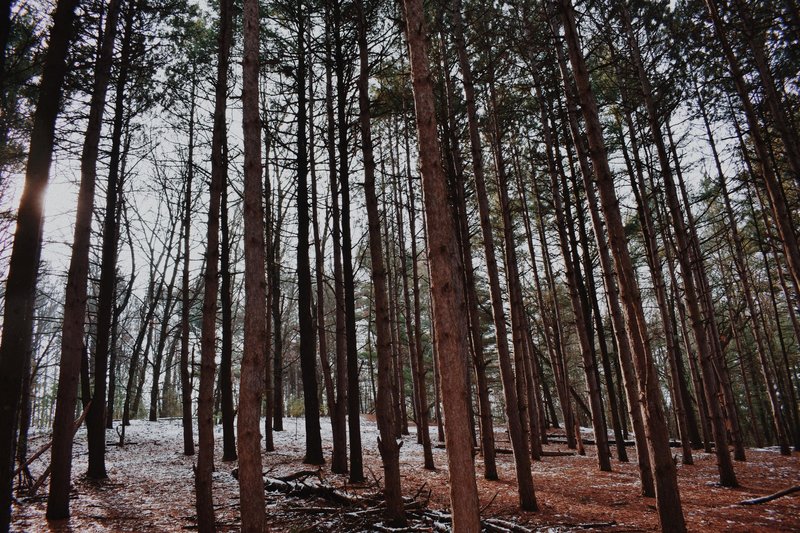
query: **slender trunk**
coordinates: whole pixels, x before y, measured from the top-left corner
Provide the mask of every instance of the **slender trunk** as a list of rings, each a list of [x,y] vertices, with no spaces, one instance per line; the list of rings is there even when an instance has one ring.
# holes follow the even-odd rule
[[[116,282],[116,272],[118,237],[117,220],[117,205],[121,178],[119,174],[121,154],[121,143],[123,126],[125,118],[125,98],[124,93],[128,75],[128,63],[130,52],[132,27],[135,10],[134,6],[128,4],[125,15],[125,26],[119,63],[120,67],[115,86],[116,91],[112,132],[112,144],[107,182],[101,258],[101,270],[98,298],[94,388],[91,407],[86,418],[88,448],[89,450],[87,476],[93,479],[103,479],[107,477],[105,464],[107,403],[106,388],[109,360],[111,329],[114,313],[113,304]],[[112,361],[111,370],[113,375],[114,368]]]
[[[523,428],[509,350],[504,306],[501,294],[493,232],[490,221],[488,199],[485,182],[482,155],[472,74],[466,49],[461,11],[461,2],[457,1],[453,8],[453,28],[466,102],[473,171],[479,208],[479,213],[489,281],[497,350],[505,400],[506,415],[514,457],[520,505],[523,510],[535,511],[537,507],[532,478],[528,445],[524,438]],[[449,368],[444,362],[445,355],[440,351],[440,361],[439,368]],[[436,329],[440,337],[453,334]],[[426,146],[429,141],[420,140],[420,146]],[[434,249],[435,243],[430,243],[429,248]],[[424,53],[418,62],[423,62]],[[418,110],[418,116],[423,114]],[[426,203],[430,201],[426,196]]]
[[[511,328],[516,378],[516,389],[523,439],[527,439],[530,432],[535,431],[536,427],[530,428],[527,379],[525,368],[525,339],[522,315],[522,299],[516,254],[516,245],[510,210],[510,199],[508,191],[508,180],[502,148],[502,132],[498,117],[498,102],[496,94],[493,71],[489,79],[489,93],[491,124],[491,136],[497,182],[497,187],[502,215],[505,269],[506,281],[510,302]],[[537,435],[530,438],[530,442],[539,441]]]
[[[243,532],[260,533],[266,530],[265,500],[262,469],[260,423],[262,397],[264,393],[264,369],[266,361],[267,329],[264,224],[262,200],[260,119],[259,108],[259,5],[257,0],[244,0],[243,37],[244,44],[242,68],[243,77],[242,104],[244,151],[244,220],[245,304],[243,351],[237,424],[241,513],[241,527]]]
[[[213,120],[210,194],[207,226],[204,283],[204,293],[201,328],[201,355],[197,413],[198,423],[198,458],[195,473],[195,483],[197,522],[200,533],[208,533],[216,530],[212,485],[212,472],[214,468],[213,401],[214,388],[217,302],[218,292],[220,213],[223,184],[227,179],[227,162],[225,158],[225,147],[227,135],[225,115],[227,106],[228,70],[232,36],[232,0],[220,0],[220,25],[218,39],[218,59]]]
[[[299,325],[300,335],[300,357],[303,388],[306,437],[306,451],[303,461],[308,464],[324,464],[320,428],[314,327],[311,310],[312,288],[308,250],[309,246],[309,224],[307,133],[307,75],[305,31],[306,19],[305,5],[299,4],[297,8],[298,23],[297,42],[298,61],[297,72],[297,92],[298,102],[297,125],[297,196],[298,230],[297,259]]]
[[[335,218],[332,222],[334,237],[337,241],[334,245],[339,276],[335,278],[335,295],[337,336],[336,341],[337,383],[334,387],[333,370],[330,362],[327,343],[324,278],[325,245],[320,234],[319,206],[316,184],[311,187],[311,214],[315,257],[316,321],[319,352],[325,391],[326,402],[331,423],[333,448],[331,463],[331,472],[340,474],[347,473],[347,447],[346,416],[344,401],[338,403],[336,397],[343,394],[345,385],[338,380],[346,378],[345,373],[337,371],[340,367],[339,354],[343,352],[344,333],[339,337],[340,327],[345,327],[340,317],[343,313],[343,305],[339,306],[341,293],[341,270],[338,245],[338,199],[333,186],[331,192],[332,203],[336,203]],[[317,183],[314,150],[314,127],[313,104],[309,108],[309,140],[311,148],[309,162],[310,172],[313,184]],[[326,3],[326,46],[329,52],[330,30],[330,3]],[[329,53],[326,58],[326,89],[331,89]],[[309,100],[313,99],[313,85],[310,79],[309,86]],[[326,102],[330,100],[331,94],[327,93]]]
[[[652,356],[649,349],[647,328],[641,297],[627,245],[613,177],[609,165],[596,101],[590,85],[589,73],[580,46],[573,7],[570,0],[561,0],[560,8],[573,76],[577,87],[578,97],[585,122],[589,152],[592,158],[593,168],[619,284],[619,295],[624,307],[626,328],[637,373],[643,412],[656,489],[657,505],[662,531],[682,532],[686,530],[677,482],[677,472],[670,453],[667,426]],[[596,226],[595,232],[602,231]]]
[[[192,189],[194,177],[195,112],[196,106],[196,67],[193,67],[192,83],[190,87],[189,104],[189,122],[186,177],[184,193],[183,232],[183,252],[182,281],[180,371],[183,438],[184,455],[190,456],[194,454],[193,420],[192,411],[192,385],[189,368],[190,316],[192,299],[189,294],[190,258],[190,243],[192,204]]]
[[[368,144],[362,141],[362,150],[364,150],[364,187],[368,224],[369,245],[371,262],[371,276],[373,285],[376,332],[376,344],[378,363],[378,383],[375,409],[379,431],[378,446],[382,461],[384,473],[384,493],[386,501],[386,514],[390,522],[399,526],[405,525],[406,521],[402,496],[399,459],[399,444],[395,434],[395,416],[392,397],[393,381],[391,342],[391,328],[387,290],[387,274],[384,260],[380,218],[375,183],[375,167],[374,160],[364,148]],[[368,118],[361,112],[361,119]]]
[[[66,518],[69,514],[69,496],[71,477],[74,411],[76,398],[76,386],[79,370],[79,359],[84,346],[84,324],[86,315],[91,229],[100,140],[107,89],[109,85],[120,4],[120,0],[110,0],[99,56],[95,65],[93,86],[86,132],[81,157],[81,178],[79,190],[73,241],[64,307],[64,319],[62,333],[62,352],[56,410],[53,428],[53,443],[51,457],[51,481],[47,509],[47,519]],[[100,425],[93,423],[94,429],[99,429],[104,435],[103,420],[105,408],[105,386],[107,361],[100,361],[99,366],[103,374],[96,377],[104,382],[98,392],[102,392],[102,401],[93,404]],[[97,477],[106,478],[102,462],[92,464]],[[97,443],[93,438],[93,448]]]

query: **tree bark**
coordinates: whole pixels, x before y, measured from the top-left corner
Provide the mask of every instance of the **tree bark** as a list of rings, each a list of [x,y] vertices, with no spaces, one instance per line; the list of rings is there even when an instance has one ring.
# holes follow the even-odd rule
[[[454,531],[480,531],[479,508],[469,423],[469,410],[465,366],[465,357],[468,347],[465,307],[459,268],[463,268],[457,259],[456,228],[448,204],[446,179],[443,174],[439,149],[432,82],[428,62],[428,37],[421,0],[403,0],[406,23],[406,33],[411,72],[426,212],[428,217],[429,246],[428,253],[430,262],[434,320],[437,325],[437,337],[444,409],[447,426],[446,438],[453,526]]]
[[[53,428],[53,443],[51,457],[51,481],[47,509],[48,520],[69,517],[69,496],[71,476],[73,434],[72,429],[76,397],[76,383],[79,371],[79,361],[84,345],[84,327],[86,315],[91,228],[102,122],[113,60],[114,45],[121,0],[110,0],[102,42],[94,72],[94,79],[87,126],[81,157],[81,179],[79,189],[74,234],[64,307],[64,319],[62,331],[62,352],[56,410]],[[101,422],[105,409],[105,385],[102,385],[103,400],[93,407],[100,410],[97,415]],[[102,461],[92,473],[101,478],[107,477]],[[100,361],[100,369],[105,373],[95,378],[105,381],[106,363]],[[100,432],[106,432],[101,424]]]
[[[592,160],[594,173],[619,283],[619,295],[624,307],[626,327],[636,368],[640,394],[644,399],[642,408],[650,450],[660,523],[663,531],[682,532],[686,530],[678,489],[676,468],[670,455],[667,427],[658,385],[658,381],[648,343],[647,329],[641,298],[627,244],[613,178],[609,165],[596,101],[590,85],[589,75],[584,57],[581,52],[574,11],[571,0],[562,0],[560,5],[562,22],[574,79],[578,90],[578,96],[585,122],[589,150]],[[595,227],[597,233],[601,228]]]
[[[243,355],[241,367],[239,406],[237,420],[241,522],[242,532],[259,533],[266,531],[266,521],[259,425],[264,387],[264,367],[266,362],[267,330],[264,225],[262,202],[260,119],[259,107],[259,5],[257,0],[244,0],[243,37],[244,45],[242,69],[243,77],[242,104],[244,147],[244,226],[245,304]]]

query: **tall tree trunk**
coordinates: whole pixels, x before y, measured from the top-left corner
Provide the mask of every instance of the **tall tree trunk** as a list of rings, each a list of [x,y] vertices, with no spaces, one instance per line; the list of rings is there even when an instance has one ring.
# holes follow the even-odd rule
[[[428,37],[421,0],[403,0],[406,23],[406,32],[413,90],[425,204],[428,218],[429,245],[428,252],[430,263],[434,320],[437,325],[440,370],[448,369],[441,374],[443,400],[447,430],[446,434],[453,527],[454,531],[476,531],[480,529],[479,508],[469,423],[468,389],[466,381],[465,356],[468,351],[467,327],[460,269],[463,265],[457,260],[456,227],[448,206],[447,184],[441,166],[432,81],[428,63]],[[526,445],[523,441],[522,448],[527,456]],[[536,507],[535,499],[531,498],[532,508]]]
[[[297,125],[297,201],[298,223],[297,265],[298,287],[298,301],[300,344],[300,357],[303,388],[306,435],[306,451],[303,461],[308,464],[324,464],[321,439],[316,364],[315,338],[313,320],[311,311],[312,287],[309,256],[309,224],[307,133],[307,104],[306,83],[308,72],[306,61],[306,13],[304,3],[299,3],[296,14],[298,18],[297,45],[298,61],[296,81],[298,102]]]
[[[372,266],[371,275],[373,284],[376,331],[376,345],[378,361],[378,384],[375,409],[379,433],[378,444],[384,471],[384,493],[386,501],[386,514],[390,522],[402,526],[406,521],[402,497],[399,458],[399,444],[395,434],[395,417],[392,394],[394,376],[392,367],[391,336],[391,328],[386,280],[387,276],[384,260],[380,218],[375,183],[375,164],[370,152],[365,148],[370,145],[362,138],[362,148],[364,160],[364,188],[368,221],[369,248]],[[360,116],[361,121],[370,117],[362,112]]]
[[[482,150],[478,128],[477,114],[471,68],[466,49],[461,11],[461,2],[457,1],[453,8],[453,29],[466,101],[473,170],[489,281],[497,350],[505,400],[506,415],[514,457],[520,505],[522,509],[532,511],[537,509],[535,494],[531,472],[529,451],[524,435],[508,344],[504,305],[502,300],[497,263],[495,252],[493,231],[490,223],[488,199],[483,169]],[[443,361],[446,356],[439,350],[440,361],[439,368],[449,368]],[[437,327],[438,336],[449,339],[449,334]],[[420,145],[424,147],[431,141],[420,139]],[[424,54],[417,59],[421,63],[427,60]],[[429,243],[429,248],[434,251],[436,244]],[[443,341],[437,338],[437,343],[444,345]],[[425,48],[424,35],[420,37]],[[418,0],[409,0],[412,4],[416,4]],[[426,206],[430,200],[426,195]],[[441,380],[444,386],[444,374]],[[423,116],[419,109],[417,114]]]
[[[337,403],[336,394],[343,394],[345,385],[338,387],[334,385],[333,369],[329,359],[327,340],[324,279],[325,245],[320,234],[319,207],[316,183],[316,169],[314,153],[314,105],[309,107],[309,139],[311,148],[309,165],[312,181],[315,185],[311,187],[312,206],[311,206],[315,261],[316,303],[316,321],[318,336],[318,345],[324,383],[326,401],[331,423],[333,449],[331,463],[331,472],[340,474],[347,473],[347,448],[346,415],[344,401]],[[339,296],[341,296],[341,273],[335,281],[335,296],[337,336],[336,341],[337,355],[343,353],[344,333],[339,340],[339,323],[344,328],[343,319],[339,320],[344,311],[343,304],[339,306]],[[326,63],[326,90],[331,89],[330,48],[331,19],[329,6],[331,2],[326,2],[325,23]],[[332,220],[334,238],[338,240],[338,198],[332,189],[331,194],[332,201],[335,205],[336,220]],[[335,245],[335,261],[340,262],[340,254],[338,241]],[[313,98],[313,82],[309,81],[309,99]],[[330,101],[332,95],[326,91],[326,103]],[[340,376],[346,378],[345,374],[336,372],[337,383]],[[341,267],[339,262],[338,268],[340,273]]]
[[[0,340],[0,408],[4,414],[0,418],[0,512],[0,530],[7,530],[10,526],[14,461],[14,444],[20,404],[20,395],[26,358],[30,358],[35,297],[42,240],[43,214],[43,199],[48,182],[55,139],[55,125],[60,106],[63,83],[67,68],[67,55],[73,32],[74,11],[78,4],[78,0],[58,0],[53,15],[34,114],[23,190],[19,206],[5,289],[2,336]],[[62,495],[60,503],[62,516],[68,511],[67,495]],[[10,13],[11,2],[6,10]],[[74,380],[71,387],[78,386]]]
[[[125,97],[124,93],[129,70],[129,61],[135,5],[127,5],[125,12],[124,31],[117,78],[115,86],[115,101],[112,131],[112,144],[107,182],[101,258],[101,272],[99,286],[97,317],[97,331],[95,361],[95,377],[92,401],[86,420],[88,449],[89,449],[87,476],[93,479],[103,479],[107,477],[105,462],[106,440],[106,417],[111,414],[107,412],[106,388],[109,358],[111,329],[114,312],[114,300],[116,284],[116,272],[118,237],[117,218],[117,207],[121,178],[119,174],[120,165],[122,132],[125,118]],[[110,369],[113,375],[114,368],[113,363]]]
[[[101,47],[94,72],[94,79],[87,126],[81,157],[81,176],[72,249],[64,307],[64,319],[62,331],[62,354],[59,372],[59,383],[56,410],[53,428],[53,443],[51,457],[51,481],[46,516],[50,519],[66,518],[69,514],[69,496],[71,476],[73,432],[76,386],[79,370],[79,360],[84,344],[84,325],[86,317],[91,228],[102,122],[105,108],[107,89],[109,85],[120,4],[120,0],[110,0]],[[99,429],[104,433],[102,419],[105,409],[105,384],[102,388],[102,399],[96,407],[101,424]],[[104,373],[94,378],[106,381],[106,363],[101,362],[100,366]],[[98,477],[107,478],[102,464],[96,464]]]
[[[201,328],[201,355],[197,413],[198,421],[198,458],[195,474],[197,524],[201,533],[209,533],[216,530],[212,485],[212,473],[214,465],[213,406],[216,340],[216,323],[218,290],[220,214],[223,183],[227,180],[227,165],[225,150],[227,135],[225,114],[227,106],[228,71],[232,37],[232,0],[220,0],[220,25],[218,39],[218,58],[213,121],[210,193],[206,240],[206,262],[204,276],[204,293]]]
[[[627,245],[612,174],[609,165],[596,101],[590,85],[589,73],[581,49],[571,0],[562,0],[560,5],[562,22],[572,70],[585,123],[589,152],[592,158],[593,168],[619,284],[619,295],[624,307],[626,327],[636,368],[642,406],[656,488],[657,505],[662,531],[682,532],[686,530],[677,482],[677,472],[670,453],[667,426],[652,356],[649,350],[647,328],[639,290]],[[596,232],[602,231],[599,227],[595,227]]]
[[[727,223],[733,242],[734,262],[749,313],[753,322],[752,328],[755,338],[758,357],[770,400],[773,422],[777,432],[782,455],[787,455],[791,453],[784,429],[780,402],[775,387],[774,380],[766,351],[766,343],[757,319],[759,315],[753,295],[753,291],[750,284],[751,276],[744,253],[744,249],[731,202],[726,179],[723,171],[704,101],[695,83],[695,92],[717,172],[717,176],[726,216]],[[743,381],[747,377],[743,375]]]
[[[196,107],[196,94],[197,84],[193,75],[189,98],[189,122],[186,177],[184,193],[183,232],[182,280],[180,369],[183,440],[184,455],[190,456],[194,454],[193,420],[192,405],[192,384],[190,376],[189,361],[190,312],[193,299],[189,294],[190,258],[190,243],[192,204],[192,189],[194,178],[195,111]],[[196,73],[195,66],[192,74]]]
[[[353,267],[350,216],[351,205],[349,175],[346,153],[348,137],[345,130],[340,130],[339,145],[340,169],[339,179],[341,184],[342,204],[342,236],[343,268],[346,321],[347,353],[346,363],[347,369],[347,401],[348,433],[350,444],[350,482],[360,482],[364,480],[360,422],[360,370],[358,358],[355,307],[355,285]],[[366,32],[366,18],[362,4],[355,7],[359,13],[358,43],[360,62],[359,83],[362,77],[369,77],[368,66]],[[348,122],[342,120],[344,108],[341,104],[347,95],[343,77],[338,76],[337,96],[340,100],[340,127]],[[337,46],[337,56],[342,54]]]
[[[244,332],[237,425],[239,461],[239,474],[242,532],[260,533],[266,530],[266,521],[259,425],[264,387],[264,366],[266,362],[267,328],[264,226],[262,202],[260,118],[259,109],[259,5],[257,0],[244,0],[243,31],[244,51],[242,67],[243,77],[242,103],[244,150],[244,225],[245,303]]]
[[[455,90],[449,66],[445,64],[442,69],[445,75],[448,116],[450,152],[455,176],[454,184],[460,236],[461,257],[464,268],[464,289],[468,305],[470,338],[472,342],[473,360],[478,398],[481,442],[481,452],[483,456],[485,480],[498,480],[495,448],[494,431],[486,370],[488,363],[485,358],[478,300],[472,254],[472,250],[466,203],[465,178],[456,129],[455,101]],[[412,253],[415,294],[415,312],[418,349],[421,354],[421,339],[419,329],[419,304],[415,228],[414,201],[410,171],[408,175],[409,186],[409,213],[412,235]],[[446,63],[445,36],[441,36],[442,61]],[[438,392],[436,408],[438,412]]]

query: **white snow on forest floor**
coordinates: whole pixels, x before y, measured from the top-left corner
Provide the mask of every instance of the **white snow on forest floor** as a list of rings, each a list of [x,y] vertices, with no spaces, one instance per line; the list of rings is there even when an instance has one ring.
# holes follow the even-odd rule
[[[108,430],[107,464],[109,480],[97,483],[86,479],[87,453],[85,428],[78,431],[73,452],[73,480],[72,517],[66,521],[49,523],[45,522],[46,486],[35,496],[20,496],[20,503],[15,504],[12,531],[21,532],[134,532],[177,531],[196,528],[193,466],[197,458],[183,455],[181,419],[162,419],[156,422],[136,420],[126,429],[126,446],[118,447],[117,420],[114,430]],[[497,455],[499,481],[484,481],[482,457],[476,456],[476,474],[483,517],[493,516],[517,522],[537,531],[586,530],[585,524],[614,522],[613,527],[603,526],[602,531],[652,530],[658,527],[653,499],[640,498],[634,448],[628,448],[631,463],[612,462],[613,472],[598,472],[595,446],[587,446],[587,456],[548,457],[533,464],[533,477],[541,510],[537,513],[523,513],[518,510],[513,458],[509,453]],[[800,530],[800,507],[792,496],[765,505],[742,507],[737,504],[743,499],[765,495],[800,482],[800,454],[782,458],[775,447],[748,450],[748,462],[735,464],[742,488],[728,489],[717,486],[715,456],[695,451],[695,466],[680,466],[679,473],[684,511],[690,529],[749,531]],[[404,496],[429,495],[429,508],[446,511],[449,501],[447,461],[445,449],[433,447],[436,472],[422,469],[422,446],[416,442],[416,429],[412,423],[399,451]],[[305,500],[268,493],[265,498],[272,531],[344,531],[341,520],[346,511],[321,500]],[[264,474],[275,477],[317,468],[301,464],[305,451],[304,418],[284,418],[284,432],[274,432],[275,452],[264,453]],[[230,475],[237,462],[222,462],[222,426],[215,426],[215,453],[214,494],[218,531],[238,531],[238,482]],[[360,422],[367,482],[361,487],[347,484],[347,476],[330,474],[329,463],[320,470],[320,477],[333,486],[355,492],[375,492],[382,484],[383,477],[377,443],[378,431],[373,416],[363,415]],[[330,419],[321,418],[324,457],[330,462],[332,440]],[[42,431],[31,436],[30,454],[49,441],[49,433]],[[496,424],[496,447],[511,448],[503,425]],[[49,463],[49,451],[30,466],[34,479]],[[568,451],[564,444],[555,443],[544,446],[548,451]],[[436,426],[430,426],[431,441],[436,444]],[[581,432],[591,437],[591,430]]]

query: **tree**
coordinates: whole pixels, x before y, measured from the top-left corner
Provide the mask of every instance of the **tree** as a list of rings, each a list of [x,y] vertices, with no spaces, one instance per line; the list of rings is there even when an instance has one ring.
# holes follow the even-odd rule
[[[434,319],[436,324],[442,392],[446,424],[446,440],[450,478],[450,493],[454,531],[480,531],[479,509],[469,421],[465,364],[468,344],[465,304],[458,257],[456,230],[451,211],[447,207],[447,183],[443,173],[439,149],[433,88],[428,61],[428,37],[421,0],[403,0],[419,146],[419,152],[425,197],[425,207],[428,218],[429,253]]]
[[[315,337],[311,310],[312,288],[309,255],[309,227],[310,223],[308,193],[307,114],[306,78],[308,74],[306,62],[306,17],[305,6],[302,1],[296,6],[297,26],[297,56],[298,60],[296,81],[297,101],[297,194],[298,230],[297,259],[298,291],[298,304],[300,335],[300,355],[303,386],[305,424],[306,428],[306,452],[303,462],[316,465],[325,463],[322,450],[316,368]]]
[[[675,466],[670,455],[667,429],[652,356],[649,352],[646,324],[640,295],[627,245],[612,174],[609,166],[595,98],[590,85],[589,74],[580,47],[573,6],[570,0],[562,0],[559,7],[570,61],[585,124],[588,145],[592,160],[601,208],[605,221],[619,286],[619,293],[625,315],[625,326],[615,327],[617,333],[627,332],[636,369],[640,395],[645,397],[642,407],[656,489],[657,504],[662,529],[666,531],[685,531]],[[596,233],[602,230],[598,227],[594,227]],[[585,183],[587,189],[593,185]]]
[[[220,24],[218,38],[218,56],[213,119],[210,195],[207,227],[203,306],[202,310],[200,380],[198,395],[198,457],[195,475],[196,505],[198,529],[203,532],[212,532],[216,530],[212,488],[212,476],[214,457],[213,418],[213,399],[214,389],[217,300],[218,293],[220,206],[223,183],[227,178],[226,144],[227,138],[225,115],[227,104],[229,58],[232,40],[232,14],[233,6],[231,0],[220,0]]]
[[[55,141],[56,120],[61,106],[62,88],[67,68],[67,58],[77,0],[58,0],[53,14],[39,95],[33,120],[23,193],[20,200],[5,292],[3,329],[0,344],[0,403],[3,414],[0,418],[0,519],[0,531],[10,528],[15,441],[25,360],[30,357],[30,353],[35,297],[42,240],[43,212],[43,198],[48,182]],[[5,41],[1,53],[5,57]]]
[[[77,395],[77,382],[80,370],[80,359],[84,349],[84,328],[86,309],[91,229],[101,130],[107,90],[110,79],[118,16],[121,8],[120,0],[110,0],[108,7],[108,13],[99,56],[95,67],[89,115],[81,156],[81,177],[71,257],[66,291],[62,332],[62,353],[59,374],[59,389],[53,429],[53,443],[51,457],[51,480],[48,498],[47,515],[50,520],[69,517],[69,497],[72,459],[73,417]],[[99,367],[103,374],[94,378],[105,382],[97,389],[98,401],[94,403],[99,423],[93,426],[104,434],[105,395],[106,365],[101,361]],[[107,477],[102,451],[99,455],[100,462],[91,465],[90,476],[101,479]]]
[[[244,15],[243,102],[243,125],[245,156],[244,193],[245,311],[244,352],[242,361],[238,421],[239,477],[242,524],[242,531],[259,533],[266,530],[265,501],[263,485],[259,423],[262,397],[264,392],[263,379],[266,356],[266,291],[264,241],[264,227],[262,203],[260,120],[259,110],[258,69],[259,46],[259,6],[257,0],[247,0],[244,5]]]

